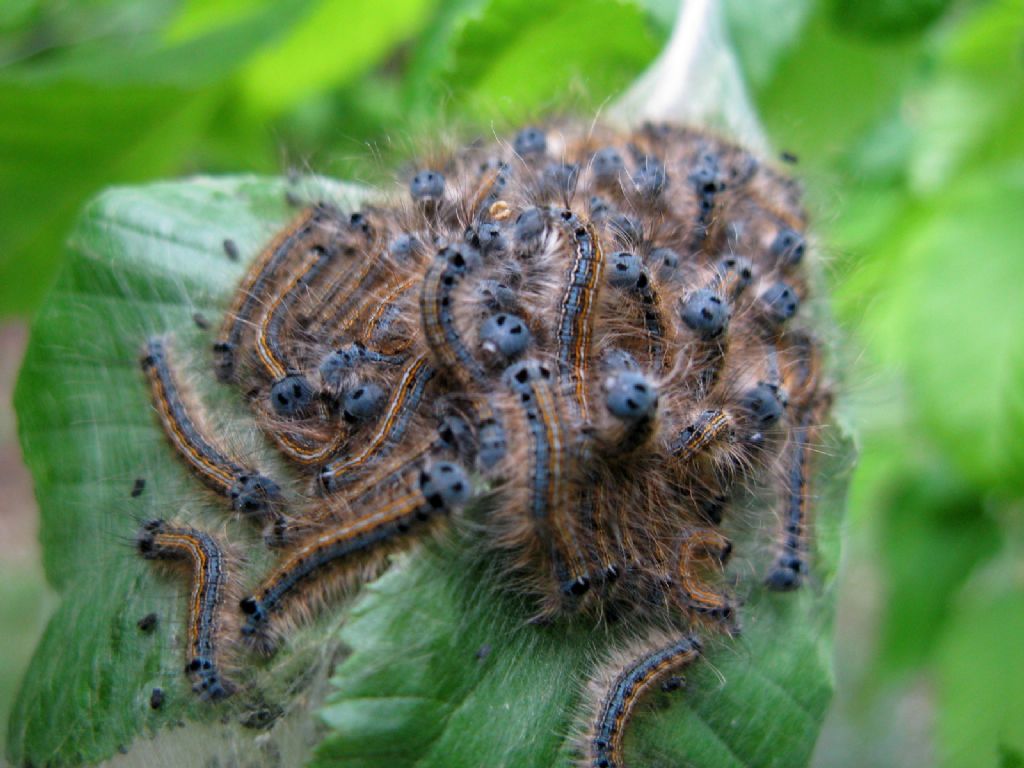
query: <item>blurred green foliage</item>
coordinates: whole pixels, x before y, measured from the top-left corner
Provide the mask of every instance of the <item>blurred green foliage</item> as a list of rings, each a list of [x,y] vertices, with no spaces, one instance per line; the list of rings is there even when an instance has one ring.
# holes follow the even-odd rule
[[[837,312],[850,341],[842,405],[863,435],[863,460],[853,488],[845,591],[838,643],[841,696],[816,758],[819,765],[1018,765],[1024,752],[1024,656],[1019,645],[1024,604],[1024,214],[1024,0],[725,0],[732,39],[763,120],[778,147],[797,153],[817,220]],[[71,219],[87,198],[111,184],[198,172],[281,171],[294,167],[372,182],[388,173],[377,157],[402,158],[425,132],[471,122],[484,128],[553,112],[590,112],[611,99],[653,59],[672,25],[674,0],[388,0],[6,0],[0,11],[0,315],[30,314],[54,276]],[[905,708],[911,700],[924,721],[925,745],[912,738]]]

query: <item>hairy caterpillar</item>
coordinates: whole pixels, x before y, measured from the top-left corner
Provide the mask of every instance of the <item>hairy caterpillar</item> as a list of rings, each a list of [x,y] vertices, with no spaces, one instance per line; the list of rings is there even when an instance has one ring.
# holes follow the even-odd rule
[[[235,607],[238,636],[266,653],[278,648],[290,627],[381,563],[381,557],[468,514],[474,500],[487,501],[474,541],[497,558],[506,588],[526,596],[535,622],[571,622],[577,616],[629,615],[641,636],[625,650],[613,673],[595,676],[592,721],[580,750],[585,765],[622,766],[622,732],[643,694],[698,659],[701,632],[732,636],[740,609],[722,580],[731,545],[720,527],[733,494],[779,475],[787,511],[769,589],[795,588],[808,572],[810,445],[828,416],[829,388],[801,308],[812,295],[805,265],[806,225],[787,178],[739,147],[695,129],[649,124],[630,132],[563,124],[525,129],[505,143],[479,143],[436,155],[409,177],[407,190],[351,212],[319,203],[274,240],[243,280],[214,349],[213,375],[239,384],[260,429],[291,464],[300,500],[289,509],[285,546],[266,572],[245,575],[250,594]],[[430,489],[438,471],[458,476],[459,491],[439,496]],[[186,442],[186,455],[206,455]]]

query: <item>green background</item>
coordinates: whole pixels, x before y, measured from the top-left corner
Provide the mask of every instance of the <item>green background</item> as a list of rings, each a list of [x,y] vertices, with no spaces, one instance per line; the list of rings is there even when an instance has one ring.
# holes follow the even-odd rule
[[[1024,766],[1024,521],[1024,3],[1019,0],[736,0],[726,3],[729,33],[755,103],[774,145],[798,154],[840,326],[848,338],[844,400],[863,442],[846,527],[836,646],[838,693],[813,760],[820,766]],[[377,182],[417,146],[419,137],[456,124],[504,125],[550,113],[590,113],[620,92],[650,63],[668,36],[676,4],[667,0],[458,0],[355,0],[33,1],[0,2],[0,314],[10,326],[32,315],[55,276],[75,215],[104,186],[196,173],[311,171],[349,180]],[[0,719],[6,715],[48,606],[39,569],[14,552],[0,551],[0,643]]]

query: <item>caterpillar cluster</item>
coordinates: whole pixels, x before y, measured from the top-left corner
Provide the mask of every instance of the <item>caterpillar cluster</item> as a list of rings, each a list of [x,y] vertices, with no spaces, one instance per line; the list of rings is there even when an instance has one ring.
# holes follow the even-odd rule
[[[374,569],[384,554],[441,528],[451,516],[478,514],[479,540],[504,566],[505,583],[535,605],[534,621],[566,620],[576,614],[634,616],[650,635],[604,666],[591,682],[593,705],[580,747],[582,764],[599,768],[621,767],[623,731],[640,696],[654,686],[677,687],[679,672],[701,655],[700,633],[737,631],[737,602],[722,579],[732,548],[720,525],[737,490],[774,480],[782,518],[775,560],[765,568],[768,589],[796,589],[807,576],[809,462],[831,399],[820,369],[820,344],[798,314],[810,291],[805,263],[807,223],[797,184],[741,147],[694,129],[648,124],[633,132],[562,125],[522,130],[509,142],[479,143],[430,157],[403,189],[355,212],[317,203],[290,225],[253,261],[227,313],[212,350],[211,371],[248,401],[260,430],[299,477],[301,502],[286,503],[281,479],[230,455],[202,422],[200,406],[180,389],[169,339],[148,339],[142,359],[160,422],[175,451],[228,508],[263,524],[268,545],[280,548],[277,563],[241,596],[224,599],[227,570],[233,568],[225,543],[184,523],[147,521],[137,536],[145,557],[189,562],[192,576],[187,671],[202,697],[220,699],[232,691],[221,660],[242,645],[264,655],[277,649],[287,629]]]

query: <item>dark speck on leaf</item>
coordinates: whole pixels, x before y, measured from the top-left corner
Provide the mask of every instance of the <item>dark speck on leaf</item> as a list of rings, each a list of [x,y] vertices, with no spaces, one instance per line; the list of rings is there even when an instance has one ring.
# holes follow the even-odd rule
[[[238,261],[240,257],[240,253],[237,245],[234,240],[228,238],[223,240],[223,248],[226,255],[231,261]]]

